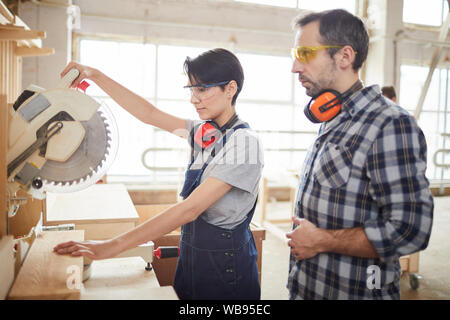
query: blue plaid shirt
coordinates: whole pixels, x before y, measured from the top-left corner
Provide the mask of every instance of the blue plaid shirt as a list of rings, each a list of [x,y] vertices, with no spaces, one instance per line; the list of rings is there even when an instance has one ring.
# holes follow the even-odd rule
[[[336,118],[321,126],[318,136],[309,149],[303,167],[296,199],[295,215],[308,220],[318,227],[325,229],[341,229],[362,227],[379,255],[378,259],[362,258],[332,253],[321,253],[312,258],[297,261],[291,254],[287,287],[290,293],[290,299],[400,299],[399,279],[401,274],[399,257],[427,248],[431,230],[434,204],[425,173],[426,169],[426,140],[414,118],[406,111],[381,95],[379,87],[375,85],[364,89],[352,95],[345,103],[341,112]],[[374,273],[375,268],[380,272]]]

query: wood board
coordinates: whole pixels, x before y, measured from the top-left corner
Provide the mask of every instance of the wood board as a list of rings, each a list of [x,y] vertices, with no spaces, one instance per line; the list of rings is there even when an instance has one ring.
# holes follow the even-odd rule
[[[52,225],[70,223],[78,223],[89,224],[93,223],[130,222],[138,223],[139,217],[124,184],[95,184],[81,191],[64,194],[47,193],[46,204],[46,210],[44,218],[44,225]]]
[[[146,262],[140,257],[129,257],[125,258],[117,258],[93,261],[91,267],[91,275],[89,279],[85,281],[82,289],[80,299],[85,300],[99,299],[106,300],[173,300],[178,299],[173,287],[160,287],[154,272],[145,270]]]
[[[0,267],[0,300],[5,299],[9,291],[14,280],[14,273],[15,275],[14,267],[15,263],[14,262],[14,255],[13,248],[14,244],[12,236],[5,236],[0,238],[0,262],[1,260]]]
[[[7,179],[6,175],[7,169],[6,161],[7,139],[7,116],[8,116],[7,112],[6,95],[0,95],[0,208],[6,208],[7,204],[6,194],[7,192],[6,185]],[[0,216],[0,237],[7,235],[7,217],[5,213],[1,213]]]
[[[145,186],[145,188],[140,188],[131,186],[128,190],[130,196],[132,200],[135,205],[160,204],[173,204],[177,202],[178,198],[178,194],[177,189],[164,186]]]
[[[74,257],[66,255],[59,255],[53,251],[54,246],[62,242],[73,240],[78,241],[84,240],[84,231],[74,230],[76,231],[55,231],[43,232],[35,239],[13,285],[9,294],[8,299],[22,300],[27,299],[79,299],[82,281],[83,257]]]

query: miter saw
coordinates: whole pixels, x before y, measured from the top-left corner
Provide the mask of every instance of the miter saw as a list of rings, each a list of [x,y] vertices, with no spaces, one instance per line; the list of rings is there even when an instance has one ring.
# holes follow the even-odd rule
[[[9,205],[8,216],[14,216],[19,206],[27,198],[16,198],[16,192],[21,189],[35,198],[43,199],[47,191],[58,193],[65,192],[74,192],[88,187],[102,178],[112,163],[116,154],[118,145],[117,129],[113,116],[105,104],[101,104],[81,91],[70,87],[71,83],[78,77],[79,71],[73,68],[61,80],[56,88],[47,90],[33,85],[27,88],[19,97],[10,110],[9,133],[9,141],[7,153],[7,175],[9,199]]]

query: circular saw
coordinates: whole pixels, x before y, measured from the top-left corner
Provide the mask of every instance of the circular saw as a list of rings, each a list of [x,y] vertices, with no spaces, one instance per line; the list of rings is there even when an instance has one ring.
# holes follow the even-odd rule
[[[77,69],[71,69],[61,80],[56,88],[47,90],[33,85],[28,88],[21,94],[10,110],[9,133],[9,139],[7,155],[7,168],[8,190],[10,195],[21,189],[27,192],[36,198],[44,198],[46,191],[61,193],[78,191],[95,183],[104,176],[114,160],[118,146],[117,127],[114,118],[106,105],[98,102],[84,93],[74,88],[70,88],[70,84],[78,77],[79,73]]]

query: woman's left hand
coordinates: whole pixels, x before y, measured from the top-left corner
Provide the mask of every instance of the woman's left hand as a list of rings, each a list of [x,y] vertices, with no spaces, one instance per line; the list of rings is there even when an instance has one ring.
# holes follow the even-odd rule
[[[107,240],[105,241],[84,241],[78,242],[74,241],[70,241],[59,244],[53,248],[53,251],[59,254],[69,254],[73,256],[84,256],[92,260],[96,260],[110,258],[115,256],[120,253],[117,249],[112,240]]]

